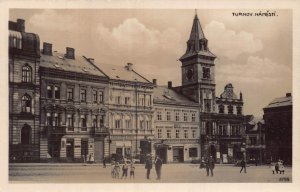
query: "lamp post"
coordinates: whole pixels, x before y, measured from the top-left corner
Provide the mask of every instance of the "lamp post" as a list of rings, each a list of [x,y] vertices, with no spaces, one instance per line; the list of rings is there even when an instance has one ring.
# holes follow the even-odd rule
[[[136,131],[135,129],[136,135],[136,147],[135,152],[137,156],[138,148],[138,110],[137,112],[138,108],[138,100],[137,85],[137,79],[133,79],[135,80],[135,96],[136,100],[135,111],[135,119]]]

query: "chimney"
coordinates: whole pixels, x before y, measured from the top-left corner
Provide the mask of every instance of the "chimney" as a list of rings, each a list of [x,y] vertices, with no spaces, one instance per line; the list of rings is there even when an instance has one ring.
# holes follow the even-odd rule
[[[132,71],[132,68],[133,64],[131,63],[127,63],[127,65],[125,67],[128,71]]]
[[[42,53],[45,55],[49,55],[52,56],[52,44],[45,42],[43,42],[43,49]]]
[[[157,85],[157,79],[154,79],[152,80],[154,85]]]
[[[172,81],[168,81],[168,88],[171,89],[172,87]]]
[[[25,20],[21,19],[17,19],[17,27],[18,31],[23,32],[25,32]]]
[[[286,93],[286,97],[291,97],[292,96],[291,93]]]
[[[75,59],[75,49],[74,48],[66,47],[66,53],[65,57],[69,59]]]
[[[243,96],[241,91],[240,94],[240,100],[243,100]]]

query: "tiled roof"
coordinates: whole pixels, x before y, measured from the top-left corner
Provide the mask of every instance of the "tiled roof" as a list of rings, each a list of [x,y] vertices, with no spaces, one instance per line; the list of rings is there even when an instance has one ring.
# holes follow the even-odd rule
[[[274,99],[270,104],[265,107],[265,109],[268,108],[273,108],[277,107],[290,106],[292,105],[292,96],[285,96],[287,97],[282,97]]]
[[[103,73],[96,67],[85,58],[86,57],[80,56],[75,56],[75,59],[69,59],[64,56],[64,54],[56,52],[52,52],[53,55],[46,55],[41,53],[40,65],[43,67],[48,68],[67,71],[80,73],[94,75],[105,77],[107,76]]]
[[[154,88],[154,94],[153,92],[154,98],[154,103],[175,104],[180,105],[185,105],[198,106],[198,104],[185,96],[171,89],[170,89],[166,86],[158,86]]]
[[[135,71],[133,70],[128,70],[127,66],[120,66],[108,64],[106,64],[94,63],[111,79],[120,80],[131,81],[136,82],[134,81],[145,83],[151,83],[151,82],[141,75]]]

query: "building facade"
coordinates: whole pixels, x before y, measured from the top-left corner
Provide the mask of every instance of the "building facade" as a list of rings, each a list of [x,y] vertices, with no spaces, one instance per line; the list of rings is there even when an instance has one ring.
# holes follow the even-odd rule
[[[243,107],[243,99],[241,93],[239,99],[234,92],[233,87],[230,83],[226,85],[223,93],[217,98],[215,88],[215,65],[214,61],[216,57],[208,48],[208,41],[205,37],[197,15],[196,13],[193,23],[185,54],[180,58],[182,71],[181,73],[182,79],[182,86],[173,88],[178,92],[182,93],[199,104],[200,116],[201,152],[201,157],[209,156],[213,156],[216,162],[221,163],[233,163],[242,158],[245,154],[244,132],[245,128],[244,124]]]
[[[278,161],[279,159],[284,161],[284,164],[292,164],[292,126],[293,106],[292,97],[291,93],[287,93],[285,97],[276,98],[269,104],[263,109],[264,113],[263,118],[265,122],[266,134],[266,141],[267,161],[271,162]]]
[[[25,32],[25,20],[19,19],[15,22],[9,21],[9,155],[10,161],[39,161],[39,147],[40,141],[39,137],[40,111],[40,105],[39,101],[40,95],[40,77],[38,72],[40,63],[40,51],[39,44],[40,46],[39,35]]]
[[[200,157],[200,140],[199,117],[199,105],[195,102],[185,96],[174,91],[172,88],[171,82],[169,82],[168,87],[164,86],[156,86],[154,89],[154,101],[155,115],[154,119],[155,129],[155,138],[153,141],[155,149],[155,153],[161,157],[165,163],[170,162],[190,162],[198,160]]]

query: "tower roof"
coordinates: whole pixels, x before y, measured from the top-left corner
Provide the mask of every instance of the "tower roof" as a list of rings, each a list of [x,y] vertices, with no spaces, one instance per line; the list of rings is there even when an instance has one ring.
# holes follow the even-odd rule
[[[199,18],[198,17],[196,12],[194,19],[192,29],[190,35],[189,41],[199,41],[201,39],[205,39],[205,38],[202,28],[200,24]]]
[[[208,41],[205,37],[201,26],[200,21],[196,13],[194,18],[192,27],[189,39],[187,42],[187,46],[186,53],[180,58],[181,62],[183,59],[191,58],[190,57],[198,55],[199,56],[213,57],[214,59],[216,56],[208,50]]]

